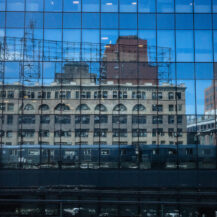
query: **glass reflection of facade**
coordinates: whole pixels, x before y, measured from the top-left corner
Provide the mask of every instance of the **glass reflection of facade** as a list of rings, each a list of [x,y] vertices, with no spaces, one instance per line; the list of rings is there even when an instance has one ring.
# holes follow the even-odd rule
[[[0,0],[0,169],[99,169],[106,170],[111,169],[120,170],[124,169],[144,171],[157,169],[186,171],[192,169],[198,170],[209,169],[216,170],[217,142],[216,130],[217,98],[217,0]],[[128,216],[126,209],[120,210],[104,205],[99,216]],[[141,208],[141,212],[134,207],[131,214],[140,212],[141,216],[160,216],[154,208]],[[180,214],[168,210],[164,216],[186,216]],[[81,210],[73,211],[75,217]],[[90,210],[87,216],[95,216]]]
[[[216,101],[217,45],[217,1],[191,0],[186,1],[160,0],[153,1],[145,0],[86,0],[80,1],[58,0],[25,0],[0,0],[0,65],[1,87],[0,96],[1,124],[0,122],[1,165],[5,168],[38,168],[42,165],[49,168],[76,168],[80,167],[95,168],[103,167],[114,168],[138,168],[142,169],[169,168],[189,169],[196,168],[216,168]]]

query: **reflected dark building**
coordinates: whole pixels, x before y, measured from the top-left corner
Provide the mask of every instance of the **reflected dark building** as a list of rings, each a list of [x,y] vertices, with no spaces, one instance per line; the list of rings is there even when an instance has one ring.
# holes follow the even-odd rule
[[[112,81],[117,84],[131,83],[135,85],[143,85],[147,83],[158,85],[158,67],[149,65],[148,56],[148,44],[147,40],[141,39],[136,36],[121,36],[117,39],[116,44],[107,44],[105,47],[105,51],[103,56],[102,75],[103,80],[108,81]]]

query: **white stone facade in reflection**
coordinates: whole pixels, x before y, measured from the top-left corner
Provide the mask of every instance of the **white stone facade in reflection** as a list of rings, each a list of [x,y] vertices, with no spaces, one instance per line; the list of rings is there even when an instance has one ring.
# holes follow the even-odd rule
[[[1,138],[1,144],[6,145],[29,144],[61,144],[65,145],[86,144],[106,144],[110,145],[115,144],[135,144],[187,144],[187,131],[185,111],[185,86],[174,86],[169,84],[157,85],[159,86],[149,84],[143,85],[136,85],[129,83],[119,85],[109,82],[98,85],[91,76],[91,79],[79,79],[71,80],[67,83],[59,83],[58,79],[49,85],[45,86],[33,85],[35,86],[25,86],[18,83],[16,84],[1,85]]]

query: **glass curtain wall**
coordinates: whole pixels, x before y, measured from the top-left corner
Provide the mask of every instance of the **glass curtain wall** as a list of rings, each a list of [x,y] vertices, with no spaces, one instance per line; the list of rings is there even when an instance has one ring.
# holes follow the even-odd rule
[[[216,110],[217,89],[215,80],[217,75],[217,1],[213,0],[58,0],[0,0],[0,144],[0,167],[5,168],[72,168],[95,169],[99,168],[158,169],[216,169]]]

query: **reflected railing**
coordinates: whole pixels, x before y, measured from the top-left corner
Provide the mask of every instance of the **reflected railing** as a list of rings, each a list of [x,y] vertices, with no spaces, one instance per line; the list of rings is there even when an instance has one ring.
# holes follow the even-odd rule
[[[106,57],[106,53],[118,53],[111,49],[113,44],[102,43],[82,42],[59,41],[49,40],[36,39],[29,36],[27,37],[12,37],[7,36],[3,37],[0,37],[0,61],[61,61],[105,61]],[[127,51],[124,47],[128,48],[128,50],[135,51],[143,57],[143,52],[139,49],[144,49],[148,56],[148,58],[138,58],[140,62],[148,62],[153,63],[156,67],[156,62],[161,63],[171,63],[171,48],[167,47],[153,46],[145,46],[141,47],[141,45],[137,44],[134,45],[118,44],[119,49],[118,52],[127,54]],[[136,57],[135,61],[138,60]]]

